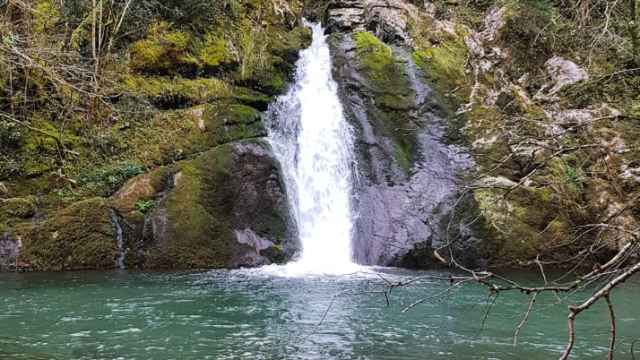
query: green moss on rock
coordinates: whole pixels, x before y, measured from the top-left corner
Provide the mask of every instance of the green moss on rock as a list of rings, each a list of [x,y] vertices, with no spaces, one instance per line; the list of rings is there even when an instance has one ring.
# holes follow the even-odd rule
[[[233,94],[229,96],[232,99],[243,105],[249,106],[254,108],[265,113],[268,109],[269,104],[275,101],[275,97],[271,96],[245,88],[237,87],[233,89]]]
[[[206,34],[204,38],[203,44],[199,51],[199,57],[203,66],[214,68],[224,64],[229,63],[232,59],[231,55],[228,50],[226,41],[218,36],[210,34]]]
[[[190,163],[185,165],[173,190],[167,199],[166,209],[152,215],[157,219],[167,219],[171,227],[167,232],[154,234],[158,240],[149,249],[146,266],[153,267],[196,267],[207,268],[230,267],[232,233],[225,224],[224,216],[217,217],[210,213],[203,203],[202,197],[206,186],[199,164]],[[211,161],[202,160],[206,165],[219,166],[215,164],[216,158]]]
[[[111,209],[105,200],[101,198],[96,198],[76,203],[63,210],[56,213],[48,220],[41,224],[21,230],[23,245],[19,259],[25,268],[39,270],[67,270],[90,269],[113,268],[117,266],[118,251],[116,245],[114,230],[111,221]]]
[[[128,89],[137,93],[141,93],[147,95],[150,101],[160,108],[167,109],[181,108],[201,104],[231,95],[233,92],[231,87],[221,80],[214,78],[201,78],[193,80],[177,77],[170,79],[159,77],[152,77],[146,78],[129,76],[123,81],[123,85]]]
[[[459,105],[467,100],[471,90],[465,75],[467,57],[468,51],[462,35],[445,38],[440,44],[416,50],[412,55],[414,62],[421,67],[439,92],[447,94],[454,94],[454,98],[443,98],[453,109],[457,109]]]
[[[35,215],[36,209],[36,200],[34,196],[28,196],[30,197],[22,198],[0,199],[0,220],[6,220],[10,218],[15,218],[26,219],[31,217]]]
[[[375,100],[378,106],[386,110],[407,110],[414,106],[412,93],[409,79],[403,65],[399,63],[387,46],[370,33],[364,32],[361,32],[351,35],[356,45],[356,54],[358,61],[358,67],[365,77],[372,82],[376,95]]]
[[[204,131],[208,133],[210,144],[218,145],[233,141],[262,136],[266,136],[266,130],[262,122],[260,113],[255,109],[251,107],[239,104],[230,104],[221,103],[207,106],[206,106],[203,114],[204,124]]]
[[[561,251],[571,251],[566,249],[558,250],[556,254],[548,254],[542,245],[549,244],[561,243],[567,239],[566,229],[560,208],[549,202],[553,196],[550,188],[533,188],[519,187],[506,194],[504,190],[492,189],[476,190],[475,199],[482,214],[487,235],[482,244],[492,266],[520,266],[528,264],[541,254],[547,255],[551,258],[557,258],[562,256]]]
[[[261,237],[268,239],[276,245],[284,245],[289,239],[286,215],[286,197],[277,176],[277,168],[259,142],[253,140],[222,145],[205,153],[195,160],[185,163],[181,172],[176,175],[175,187],[168,196],[165,203],[159,205],[151,216],[154,227],[161,230],[154,232],[154,240],[148,249],[147,267],[193,267],[214,268],[239,266],[237,250],[246,251],[245,244],[237,244],[235,231],[251,230]],[[269,253],[275,257],[284,255],[275,250]],[[289,247],[287,257],[293,255]]]
[[[148,31],[147,38],[133,43],[130,48],[131,61],[130,66],[132,70],[147,74],[157,74],[166,75],[174,73],[176,70],[180,73],[181,68],[198,68],[198,60],[192,56],[189,50],[192,40],[191,35],[187,32],[176,29],[170,29],[168,24],[164,22],[159,22]]]
[[[197,107],[181,112],[176,116],[183,116],[193,123],[186,138],[187,142],[184,146],[187,153],[191,153],[202,152],[214,147],[235,141],[266,136],[267,134],[266,129],[262,121],[262,117],[259,111],[252,107],[240,104],[233,101],[222,101]]]

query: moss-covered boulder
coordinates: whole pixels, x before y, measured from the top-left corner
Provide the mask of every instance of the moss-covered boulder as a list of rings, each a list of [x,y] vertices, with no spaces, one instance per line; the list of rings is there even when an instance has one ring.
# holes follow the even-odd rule
[[[0,199],[0,219],[6,219],[11,217],[15,217],[24,219],[32,217],[36,213],[35,197],[30,196],[25,198],[20,198]]]
[[[297,248],[290,210],[278,164],[264,140],[247,140],[222,145],[205,152],[196,159],[161,168],[129,180],[109,201],[114,208],[123,234],[124,265],[157,268],[195,267],[200,268],[231,268],[284,262],[292,257]]]
[[[106,200],[101,198],[95,198],[73,204],[67,208],[56,213],[49,219],[42,223],[36,224],[27,224],[18,232],[22,242],[19,259],[21,268],[31,270],[69,270],[114,268],[118,266],[119,251],[116,242],[116,233],[112,222],[111,209]]]
[[[146,249],[146,267],[179,267],[224,268],[263,265],[272,262],[279,262],[291,257],[296,249],[290,219],[290,211],[286,197],[285,186],[279,173],[278,165],[267,144],[258,139],[222,145],[205,153],[195,160],[183,164],[180,172],[174,174],[174,186],[156,206],[150,215],[149,229],[151,233]]]
[[[122,232],[122,250],[124,254],[122,265],[128,267],[143,266],[144,258],[140,258],[140,252],[144,247],[145,241],[148,237],[146,216],[153,211],[156,204],[173,186],[173,177],[181,168],[181,163],[157,168],[151,172],[141,175],[129,180],[120,190],[109,199],[109,203],[113,207],[118,225]]]
[[[33,217],[36,213],[36,198],[32,196],[21,198],[16,198],[0,199],[0,232],[5,232],[9,230],[11,225],[18,222],[22,222],[26,219]]]

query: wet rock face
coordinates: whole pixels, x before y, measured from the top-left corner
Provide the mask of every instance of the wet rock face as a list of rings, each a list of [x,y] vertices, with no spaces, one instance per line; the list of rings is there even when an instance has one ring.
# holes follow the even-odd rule
[[[141,175],[129,180],[120,190],[108,200],[116,213],[116,220],[122,230],[122,249],[126,255],[123,260],[123,265],[129,267],[144,266],[144,250],[149,239],[149,216],[166,197],[167,193],[173,188],[174,179],[183,166],[181,163],[159,168],[149,173]],[[150,210],[141,209],[142,204],[147,204]]]
[[[199,158],[155,171],[131,180],[112,200],[117,211],[121,215],[126,244],[137,249],[135,262],[146,267],[180,267],[223,268],[253,267],[284,261],[292,257],[297,247],[284,185],[280,176],[278,165],[267,144],[261,140],[250,140],[222,145],[202,154]],[[152,210],[146,216],[130,205],[150,200],[154,202]]]
[[[368,30],[385,42],[406,42],[410,40],[407,34],[407,16],[415,10],[401,0],[340,0],[334,2],[330,5],[326,15],[326,20],[328,31],[333,32],[352,32]]]
[[[410,265],[406,257],[413,257],[414,250],[426,243],[437,243],[438,207],[453,195],[460,178],[459,172],[465,170],[471,162],[456,146],[443,144],[440,140],[444,132],[443,121],[438,115],[443,113],[435,100],[435,96],[408,53],[399,48],[390,47],[370,34],[356,33],[352,35],[333,36],[331,40],[336,79],[340,86],[343,106],[348,120],[355,129],[358,173],[355,208],[357,215],[353,246],[355,259],[358,263],[370,265]]]
[[[235,241],[232,248],[233,260],[233,267],[254,267],[269,264],[269,260],[261,253],[275,245],[269,240],[261,237],[253,231],[249,229],[245,230],[235,230],[234,235]]]
[[[19,253],[20,247],[20,243],[19,239],[12,238],[8,232],[0,233],[0,270],[12,270],[16,268],[16,263]]]

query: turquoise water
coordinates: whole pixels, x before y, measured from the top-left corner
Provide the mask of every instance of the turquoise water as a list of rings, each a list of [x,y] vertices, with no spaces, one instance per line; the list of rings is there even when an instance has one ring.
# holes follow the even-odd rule
[[[99,272],[0,274],[0,359],[457,359],[541,359],[558,358],[566,343],[566,303],[533,314],[520,333],[520,345],[513,347],[513,334],[528,305],[529,297],[523,294],[502,294],[497,300],[481,332],[483,302],[450,326],[437,329],[425,327],[446,323],[487,293],[481,287],[470,287],[444,300],[427,302],[402,315],[401,310],[416,299],[442,291],[445,285],[437,282],[425,282],[394,290],[387,309],[383,295],[364,295],[339,298],[315,333],[313,331],[327,308],[333,295],[346,291],[362,291],[379,289],[380,277],[362,274],[345,277],[325,276],[290,278],[268,275],[261,271],[163,272],[122,270]],[[609,319],[604,304],[597,304],[594,308],[578,317],[575,359],[604,359],[609,340]],[[618,339],[640,336],[639,283],[635,281],[626,283],[612,295],[618,317]],[[408,278],[422,273],[380,269],[389,279]],[[538,274],[527,272],[507,272],[520,281],[538,281]],[[555,296],[539,296],[535,309],[541,309],[555,301]],[[628,343],[619,346],[618,358],[630,358]],[[583,299],[589,293],[580,293],[576,296]]]

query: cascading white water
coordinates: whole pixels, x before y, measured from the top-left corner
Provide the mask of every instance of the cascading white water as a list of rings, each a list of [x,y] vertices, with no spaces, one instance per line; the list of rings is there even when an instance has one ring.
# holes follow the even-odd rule
[[[120,268],[124,268],[124,260],[126,255],[126,251],[124,250],[123,243],[123,232],[121,227],[119,223],[118,217],[115,210],[111,209],[111,218],[112,226],[114,230],[116,237],[116,244],[119,254],[118,261],[118,265]]]
[[[346,122],[337,92],[338,87],[332,76],[332,65],[329,48],[321,25],[313,25],[313,41],[311,47],[301,52],[301,56],[297,63],[296,81],[293,87],[270,108],[268,120],[270,142],[283,168],[288,191],[298,228],[302,251],[297,261],[288,265],[288,271],[296,273],[345,273],[354,271],[358,268],[352,261],[350,241],[354,217],[351,204],[353,178],[352,174],[354,141],[351,127]]]

